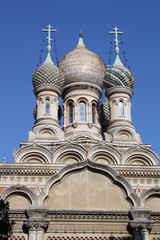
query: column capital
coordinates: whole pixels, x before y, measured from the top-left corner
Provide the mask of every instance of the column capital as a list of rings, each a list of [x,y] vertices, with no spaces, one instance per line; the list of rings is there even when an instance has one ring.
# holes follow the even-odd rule
[[[26,210],[26,212],[28,216],[29,219],[25,221],[23,226],[26,231],[34,231],[43,230],[45,232],[47,230],[49,222],[46,218],[46,216],[48,211],[49,210],[43,207],[30,207],[30,208]]]
[[[38,218],[36,221],[31,219],[29,219],[24,222],[24,226],[27,231],[34,231],[43,230],[44,232],[46,231],[48,227],[49,221],[45,219],[38,220]]]
[[[130,215],[131,219],[128,224],[128,229],[129,233],[133,234],[135,232],[141,232],[147,230],[149,233],[153,227],[154,221],[149,220],[149,219],[151,212],[148,208],[140,207],[135,207],[137,208],[132,208],[130,211]]]

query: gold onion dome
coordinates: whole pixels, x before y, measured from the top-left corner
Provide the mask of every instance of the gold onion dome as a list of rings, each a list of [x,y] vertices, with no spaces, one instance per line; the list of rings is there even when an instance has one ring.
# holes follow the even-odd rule
[[[114,40],[116,43],[115,49],[116,57],[115,61],[113,65],[114,66],[107,66],[105,75],[104,84],[107,89],[112,87],[119,86],[125,86],[130,88],[133,89],[134,85],[134,77],[130,70],[125,67],[122,63],[119,56],[119,47],[118,34],[123,34],[123,32],[119,32],[119,30],[116,26],[113,30],[113,32],[109,32],[112,34],[115,34],[115,38]]]
[[[55,31],[57,30],[52,29],[52,26],[48,24],[47,29],[43,29],[44,32],[48,32],[48,38],[47,36],[48,41],[47,48],[47,57],[45,61],[41,66],[37,68],[33,75],[32,80],[34,91],[38,86],[45,85],[53,85],[61,89],[63,88],[64,82],[64,78],[63,74],[60,69],[56,66],[54,64],[51,58],[51,54],[50,56],[51,50],[51,42],[50,33]]]
[[[82,33],[80,33],[79,37],[79,41],[77,45],[74,50],[65,55],[59,62],[59,66],[62,71],[64,75],[65,79],[64,87],[71,84],[76,84],[74,85],[81,84],[92,84],[97,86],[101,88],[102,90],[105,71],[105,67],[104,63],[100,57],[94,53],[88,50],[83,42]]]

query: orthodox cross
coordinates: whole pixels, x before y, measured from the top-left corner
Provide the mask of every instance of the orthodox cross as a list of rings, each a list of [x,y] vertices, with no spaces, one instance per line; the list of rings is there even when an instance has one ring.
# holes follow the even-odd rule
[[[121,62],[120,58],[119,57],[119,45],[118,34],[123,34],[123,32],[120,32],[118,28],[116,26],[113,30],[113,31],[108,32],[111,34],[115,34],[115,39],[114,40],[116,44],[115,49],[116,54],[116,58],[114,64],[112,65],[123,65]]]
[[[51,42],[52,40],[50,36],[51,34],[51,32],[55,32],[58,30],[53,29],[53,27],[49,24],[46,28],[48,29],[42,29],[43,32],[48,32],[48,38],[47,36],[48,44],[46,45],[51,46]],[[50,46],[49,49],[47,46],[47,50],[51,50]]]
[[[113,31],[108,32],[111,34],[115,34],[115,38],[114,40],[116,43],[117,48],[118,46],[119,41],[118,38],[118,34],[123,34],[123,32],[120,32],[118,28],[116,26],[113,30]]]
[[[46,37],[48,41],[47,48],[47,50],[48,54],[45,62],[52,62],[50,54],[51,50],[51,42],[52,40],[50,34],[51,36],[51,32],[55,32],[58,30],[53,29],[53,28],[50,24],[45,28],[47,29],[42,29],[43,32],[48,32],[48,37]]]

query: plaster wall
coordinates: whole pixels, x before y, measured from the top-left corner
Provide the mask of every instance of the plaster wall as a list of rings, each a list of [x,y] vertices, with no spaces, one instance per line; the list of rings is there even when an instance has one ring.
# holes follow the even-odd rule
[[[93,172],[86,170],[72,174],[67,177],[62,179],[62,181],[52,186],[49,193],[49,197],[45,201],[45,206],[50,209],[64,209],[68,210],[70,209],[75,210],[73,209],[84,210],[124,210],[128,211],[131,207],[125,198],[125,195],[120,188],[112,183],[106,176]]]

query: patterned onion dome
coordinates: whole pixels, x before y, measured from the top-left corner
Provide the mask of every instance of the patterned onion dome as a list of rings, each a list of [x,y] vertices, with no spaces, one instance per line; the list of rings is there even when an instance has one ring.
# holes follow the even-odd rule
[[[109,103],[106,97],[106,100],[101,104],[100,109],[100,120],[101,122],[106,121],[108,122],[110,119],[110,112]]]
[[[37,68],[33,75],[32,80],[33,86],[34,88],[40,85],[46,84],[56,85],[58,87],[63,88],[64,82],[64,77],[62,73],[58,67],[54,65],[54,63],[53,62],[45,61],[41,66]]]
[[[113,67],[109,66],[107,66],[105,76],[104,85],[108,88],[116,86],[125,86],[130,88],[133,89],[134,85],[134,78],[132,73],[125,67],[121,64],[118,65],[114,64]]]
[[[79,38],[80,36],[79,41],[75,49],[67,54],[60,60],[59,65],[59,66],[63,73],[65,78],[65,81],[64,86],[75,83],[85,83],[94,84],[101,88],[102,89],[105,72],[105,66],[101,58],[94,53],[88,50],[84,44],[82,39],[82,35],[80,32]]]

